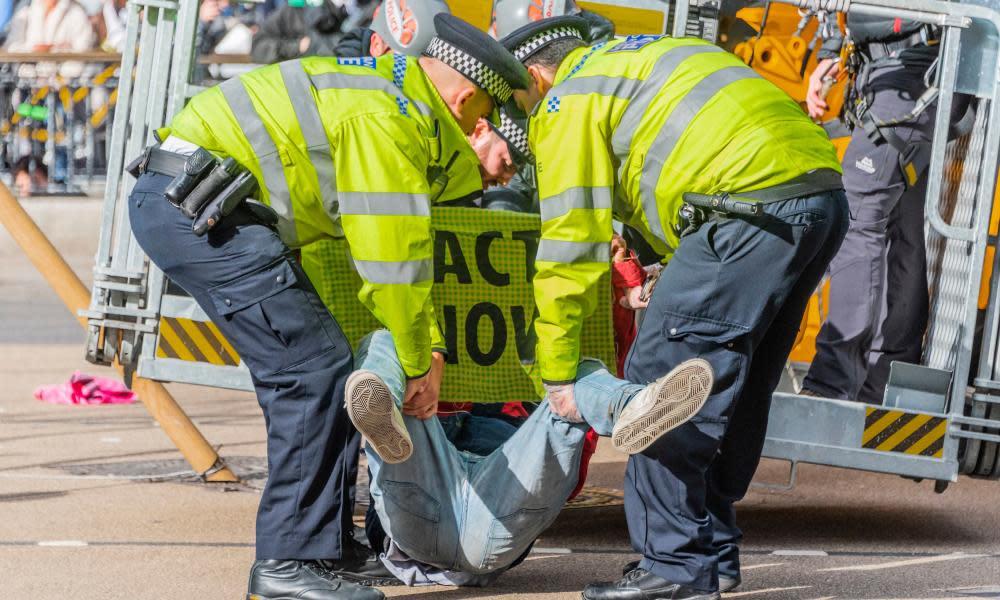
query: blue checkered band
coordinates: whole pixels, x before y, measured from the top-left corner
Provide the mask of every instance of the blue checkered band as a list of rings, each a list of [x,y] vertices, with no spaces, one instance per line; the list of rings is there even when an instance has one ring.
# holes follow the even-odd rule
[[[442,39],[435,37],[425,51],[426,55],[440,60],[460,73],[491,96],[498,105],[506,103],[513,94],[513,90],[509,83],[494,70],[466,52]]]
[[[393,84],[402,91],[403,89],[408,63],[406,55],[401,53],[395,53],[393,56],[393,66],[392,70],[393,80]],[[396,99],[400,114],[407,116],[409,101],[406,97],[397,97]]]
[[[605,46],[608,42],[602,42],[591,47],[590,49],[571,70],[567,77],[570,77],[577,73],[585,64],[593,54]]]
[[[376,62],[375,58],[369,57],[346,57],[342,58],[337,58],[337,65],[360,66],[375,69],[376,67]]]
[[[559,97],[553,97],[548,99],[547,104],[547,112],[550,113],[559,112],[561,101]]]
[[[545,46],[552,42],[564,39],[574,39],[583,40],[581,33],[575,28],[565,26],[561,26],[541,32],[530,38],[515,48],[512,53],[518,61],[523,61],[530,56]]]

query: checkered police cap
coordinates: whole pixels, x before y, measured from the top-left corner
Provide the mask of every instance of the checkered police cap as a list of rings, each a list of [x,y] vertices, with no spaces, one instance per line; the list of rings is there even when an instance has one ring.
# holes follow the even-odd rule
[[[537,34],[520,45],[513,49],[513,54],[519,61],[523,61],[550,43],[561,39],[574,38],[583,41],[583,35],[576,29],[566,26],[549,29]]]
[[[504,110],[500,114],[500,123],[498,127],[491,124],[492,129],[508,144],[512,156],[519,169],[526,164],[534,164],[535,159],[528,142],[528,137],[526,129],[527,121],[513,118]]]
[[[566,39],[576,39],[586,43],[589,38],[589,25],[585,19],[575,16],[558,16],[539,20],[524,26],[518,29],[501,39],[501,43],[520,61],[524,61],[545,47],[554,42]]]
[[[437,35],[428,46],[423,54],[442,61],[460,73],[491,96],[497,106],[504,104],[510,99],[515,89],[526,89],[529,84],[529,77],[522,64],[498,43],[486,34],[458,18],[448,14],[437,14],[434,20]]]

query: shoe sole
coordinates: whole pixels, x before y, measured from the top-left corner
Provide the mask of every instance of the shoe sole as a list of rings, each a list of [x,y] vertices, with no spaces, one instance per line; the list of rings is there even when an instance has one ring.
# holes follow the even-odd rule
[[[628,404],[619,416],[612,433],[612,443],[615,448],[628,454],[640,453],[664,434],[686,422],[700,410],[709,396],[714,380],[713,371],[709,363],[702,359],[693,359],[684,362],[656,382],[656,388],[638,403],[634,402]]]
[[[401,421],[396,419],[393,413],[398,410],[390,392],[382,380],[370,371],[355,371],[348,378],[345,392],[347,412],[353,424],[369,442],[377,454],[385,463],[394,464],[406,461],[412,454],[413,447],[411,439]]]

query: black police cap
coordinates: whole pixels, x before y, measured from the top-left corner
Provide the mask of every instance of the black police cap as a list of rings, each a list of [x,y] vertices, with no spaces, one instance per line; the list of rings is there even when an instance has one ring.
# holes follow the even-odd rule
[[[577,39],[585,42],[589,41],[590,26],[586,19],[577,16],[566,15],[541,19],[524,26],[514,31],[500,40],[501,44],[514,55],[516,59],[522,62],[553,42],[565,39]]]
[[[507,144],[516,167],[521,170],[526,164],[534,164],[535,159],[528,142],[527,127],[527,120],[519,115],[513,113],[510,109],[504,108],[500,113],[500,124],[490,126]]]
[[[425,55],[438,59],[452,67],[491,96],[498,107],[507,102],[515,89],[526,89],[531,81],[525,67],[499,43],[480,30],[460,19],[449,14],[442,13],[435,16],[434,21],[437,34],[424,52]]]

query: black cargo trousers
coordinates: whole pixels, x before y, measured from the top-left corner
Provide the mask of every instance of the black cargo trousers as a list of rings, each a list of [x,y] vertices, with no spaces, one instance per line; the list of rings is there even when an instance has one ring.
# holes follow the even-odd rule
[[[288,248],[273,230],[256,222],[240,208],[202,238],[192,234],[192,222],[165,198],[164,192],[172,177],[150,172],[140,177],[129,199],[129,217],[134,237],[153,263],[194,298],[235,349],[249,369],[266,424],[269,475],[258,509],[256,532],[256,559],[335,559],[341,556],[341,536],[351,535],[352,523],[349,475],[356,470],[358,436],[346,413],[343,397],[345,382],[353,367],[353,355],[345,337]]]

